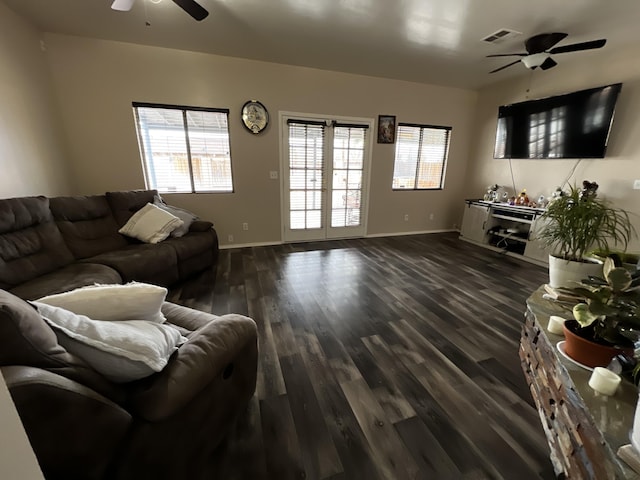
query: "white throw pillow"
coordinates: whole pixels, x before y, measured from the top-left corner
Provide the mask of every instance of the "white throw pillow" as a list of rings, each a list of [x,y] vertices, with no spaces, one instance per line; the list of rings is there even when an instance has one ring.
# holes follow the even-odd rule
[[[168,212],[148,202],[144,207],[137,211],[119,231],[119,233],[138,239],[146,243],[154,244],[166,239],[173,230],[183,224],[182,220]]]
[[[79,315],[83,315],[96,320],[111,321],[134,320],[145,320],[163,324],[167,320],[160,310],[167,294],[167,288],[144,283],[131,282],[124,285],[115,284],[111,285],[98,285],[83,287],[64,293],[46,296],[37,300],[42,303],[63,308]]]
[[[178,207],[171,206],[164,203],[157,196],[154,200],[154,205],[164,210],[177,217],[183,221],[183,225],[178,227],[171,232],[169,236],[176,237],[182,237],[188,232],[191,225],[198,217],[193,213]]]
[[[77,315],[65,309],[37,302],[31,302],[37,307],[39,312],[55,332],[59,343],[68,351],[84,360],[97,371],[113,382],[122,383],[140,379],[162,370],[166,365],[170,356],[176,351],[178,346],[187,341],[175,327],[142,320],[111,322],[90,319],[83,315]]]

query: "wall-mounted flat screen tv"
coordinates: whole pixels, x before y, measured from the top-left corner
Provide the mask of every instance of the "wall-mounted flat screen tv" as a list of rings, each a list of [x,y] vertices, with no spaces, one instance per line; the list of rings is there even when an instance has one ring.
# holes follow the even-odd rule
[[[621,83],[609,85],[541,99],[527,101],[499,107],[494,158],[540,159],[577,158],[604,158],[616,102],[622,87]]]

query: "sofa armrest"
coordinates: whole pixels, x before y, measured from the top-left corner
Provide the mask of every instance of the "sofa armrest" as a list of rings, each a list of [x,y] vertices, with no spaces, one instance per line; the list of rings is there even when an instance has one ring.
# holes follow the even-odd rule
[[[205,232],[209,230],[213,227],[213,223],[208,221],[199,220],[195,220],[189,227],[189,231],[194,232]]]
[[[191,334],[188,341],[180,347],[162,371],[141,381],[132,388],[130,399],[132,407],[138,415],[150,422],[161,421],[177,413],[183,408],[209,384],[219,377],[227,378],[234,368],[233,364],[241,351],[250,343],[257,344],[257,330],[255,322],[251,318],[240,315],[230,314],[218,317],[200,312],[191,311],[196,315],[209,317],[210,321]]]
[[[131,416],[121,407],[94,391],[74,381],[48,371],[33,367],[21,366],[8,366],[1,369],[12,398],[39,463],[46,478],[82,478],[86,479],[103,478],[121,443],[131,423]]]

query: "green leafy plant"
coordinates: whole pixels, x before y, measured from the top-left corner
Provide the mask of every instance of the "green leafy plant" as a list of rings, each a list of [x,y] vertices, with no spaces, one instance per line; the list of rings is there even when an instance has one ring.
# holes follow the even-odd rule
[[[636,270],[632,272],[628,269],[622,266],[618,258],[609,257],[604,260],[603,270],[604,278],[596,277],[591,277],[582,281],[581,285],[565,290],[583,299],[572,308],[574,318],[580,325],[581,329],[586,329],[593,336],[593,340],[599,340],[612,345],[621,345],[637,339],[640,332],[640,272]]]
[[[554,256],[567,260],[576,261],[582,261],[586,253],[592,249],[596,249],[606,252],[610,251],[610,246],[616,245],[625,250],[631,238],[635,237],[636,232],[626,211],[611,206],[607,201],[596,196],[595,191],[587,192],[572,185],[569,193],[558,197],[551,202],[542,216],[542,227],[536,237],[552,251]]]

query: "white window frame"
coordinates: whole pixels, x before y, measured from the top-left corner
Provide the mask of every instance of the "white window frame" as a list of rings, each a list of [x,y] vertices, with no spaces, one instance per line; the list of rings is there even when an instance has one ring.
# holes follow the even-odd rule
[[[443,189],[451,139],[452,127],[404,123],[399,123],[396,132],[396,146],[394,160],[394,166],[392,180],[392,191],[398,191],[427,190],[439,190]],[[419,136],[419,143],[415,158],[410,158],[410,162],[415,162],[415,172],[412,172],[413,180],[413,186],[400,186],[395,183],[402,177],[397,176],[397,165],[400,160],[400,155],[406,155],[406,151],[403,151],[402,132],[403,129],[416,129]],[[430,130],[446,131],[446,142],[443,153],[442,158],[435,157],[437,161],[432,161],[426,162],[420,158],[424,143],[425,133]],[[437,187],[419,187],[420,173],[420,166],[426,163],[438,163],[441,165],[441,172]],[[412,164],[410,168],[414,168]]]
[[[156,189],[161,193],[234,193],[233,173],[230,146],[229,121],[229,109],[212,108],[133,102],[132,106],[134,111],[135,123],[146,187],[150,189]],[[147,143],[143,137],[149,132],[141,123],[139,108],[181,111],[182,115],[182,131],[184,135],[184,145],[188,167],[188,187],[167,188],[158,184],[153,172],[154,168],[153,160],[146,148]],[[223,182],[215,182],[214,178],[210,176],[208,183],[206,178],[197,178],[194,174],[194,163],[190,138],[188,112],[206,112],[225,115],[226,131],[226,145],[222,145],[227,151],[226,158],[222,160],[224,170],[229,171],[228,175],[222,176]],[[220,129],[211,129],[211,133],[220,134]],[[206,170],[209,165],[202,163],[201,168]],[[180,130],[179,125],[173,128]],[[220,187],[220,183],[225,186]]]

